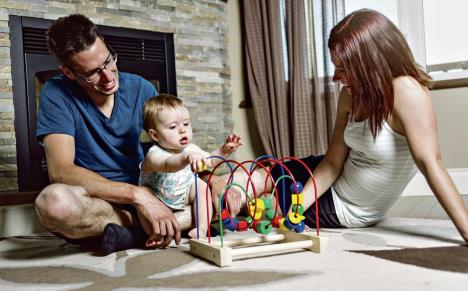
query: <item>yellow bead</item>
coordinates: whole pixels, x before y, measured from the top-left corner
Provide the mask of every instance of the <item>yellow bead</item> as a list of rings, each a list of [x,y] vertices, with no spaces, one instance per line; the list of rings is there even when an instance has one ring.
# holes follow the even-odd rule
[[[201,160],[201,165],[200,170],[197,170],[197,172],[203,172],[207,170],[208,169],[206,164],[202,161]],[[199,166],[197,163],[197,167]]]
[[[254,220],[258,220],[262,217],[263,213],[263,211],[261,209],[257,208],[255,212],[255,214],[254,215],[255,206],[251,205],[249,207],[249,214],[252,215]]]
[[[281,218],[279,221],[279,228],[284,231],[289,231],[289,229],[284,226],[284,224],[285,218]]]
[[[289,221],[294,224],[298,224],[303,220],[305,219],[305,216],[297,214],[293,212],[290,212],[288,215]]]
[[[304,198],[302,193],[298,193],[300,194],[292,194],[291,196],[292,204],[303,204],[304,200]]]
[[[254,203],[253,201],[249,202],[249,204],[251,208],[255,207],[256,204],[256,209],[259,210],[259,209],[261,210],[265,210],[265,204],[263,200],[258,198],[256,198]]]

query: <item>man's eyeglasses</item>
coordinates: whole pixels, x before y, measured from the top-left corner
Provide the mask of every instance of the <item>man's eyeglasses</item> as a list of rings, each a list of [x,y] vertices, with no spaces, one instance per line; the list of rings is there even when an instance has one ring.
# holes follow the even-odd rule
[[[109,69],[116,65],[117,61],[117,53],[112,54],[111,52],[108,57],[104,63],[98,68],[97,68],[90,72],[83,74],[75,73],[75,76],[84,81],[91,83],[97,82],[100,78],[100,76],[104,69]]]

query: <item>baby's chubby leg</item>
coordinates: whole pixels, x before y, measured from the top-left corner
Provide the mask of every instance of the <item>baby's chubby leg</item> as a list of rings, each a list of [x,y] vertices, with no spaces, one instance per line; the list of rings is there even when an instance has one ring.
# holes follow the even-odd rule
[[[192,205],[193,213],[195,220],[198,212],[198,228],[199,226],[198,238],[205,238],[207,235],[207,231],[209,227],[213,213],[213,204],[210,190],[208,186],[205,182],[198,178],[197,179],[197,183],[193,183],[190,190],[189,196],[188,203]],[[194,229],[190,230],[188,234],[189,238],[197,238],[197,228],[195,227]],[[198,194],[198,208],[196,201],[196,194]],[[206,191],[208,191],[208,195],[206,195]],[[195,185],[195,184],[197,184],[197,189]],[[208,208],[208,214],[206,213]]]

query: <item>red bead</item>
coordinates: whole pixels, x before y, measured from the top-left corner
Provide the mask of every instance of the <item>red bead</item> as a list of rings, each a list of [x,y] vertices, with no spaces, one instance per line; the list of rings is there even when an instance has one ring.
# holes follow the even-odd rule
[[[237,226],[236,229],[238,231],[244,231],[248,230],[249,224],[245,221],[239,221]]]
[[[272,223],[273,227],[278,228],[279,226],[280,218],[281,220],[282,216],[277,216],[273,219]]]
[[[221,216],[221,220],[224,221],[226,219],[231,217],[229,212],[228,209],[224,209],[222,212]]]

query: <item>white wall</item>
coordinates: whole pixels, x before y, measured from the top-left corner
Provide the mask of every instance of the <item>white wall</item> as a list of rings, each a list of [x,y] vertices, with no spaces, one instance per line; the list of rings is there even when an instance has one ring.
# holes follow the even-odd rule
[[[245,91],[243,61],[243,53],[240,18],[239,4],[239,0],[228,0],[228,36],[229,42],[228,49],[231,74],[231,86],[233,106],[233,110],[234,132],[240,135],[243,139],[244,146],[240,148],[236,151],[236,159],[239,161],[252,160],[259,156],[264,154],[263,148],[260,141],[253,114],[252,108],[239,108],[239,105],[245,96]]]
[[[431,91],[433,102],[436,112],[437,117],[439,142],[441,150],[442,158],[447,168],[468,168],[468,87],[460,88],[437,90]]]

